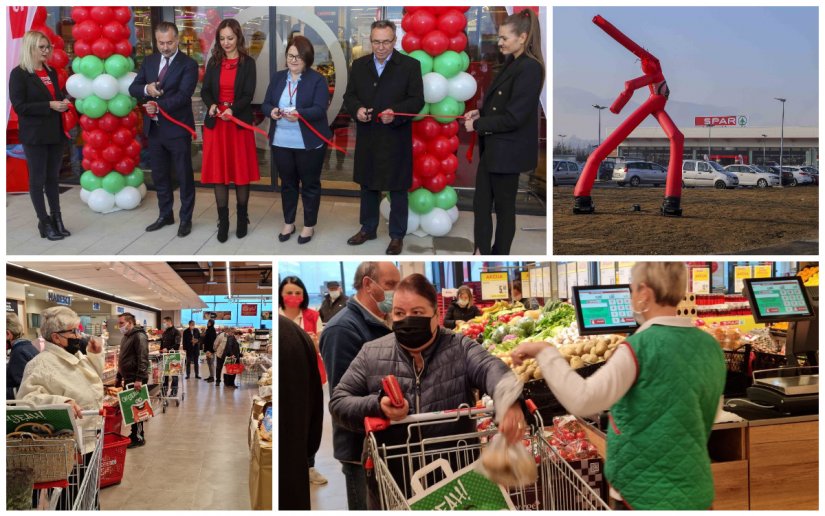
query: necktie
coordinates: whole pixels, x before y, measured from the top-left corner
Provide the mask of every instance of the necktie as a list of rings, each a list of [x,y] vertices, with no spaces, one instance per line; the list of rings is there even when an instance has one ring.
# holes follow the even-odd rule
[[[169,58],[164,56],[163,58],[164,60],[164,64],[161,70],[160,71],[158,78],[158,83],[162,83],[168,70],[169,64]]]

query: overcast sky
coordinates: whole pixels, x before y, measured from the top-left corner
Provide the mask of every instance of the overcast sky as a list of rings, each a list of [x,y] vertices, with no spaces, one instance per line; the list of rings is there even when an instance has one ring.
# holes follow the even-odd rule
[[[597,141],[597,114],[592,104],[611,105],[627,80],[642,75],[637,58],[591,22],[598,13],[659,59],[671,92],[667,110],[679,127],[694,126],[694,116],[747,114],[751,127],[780,125],[781,107],[774,97],[786,97],[785,126],[818,126],[818,9],[813,7],[555,7],[553,11],[553,133],[565,133],[572,138]],[[613,128],[650,95],[646,88],[637,92],[619,116],[602,110],[602,136],[607,128]],[[644,125],[657,125],[650,116]]]

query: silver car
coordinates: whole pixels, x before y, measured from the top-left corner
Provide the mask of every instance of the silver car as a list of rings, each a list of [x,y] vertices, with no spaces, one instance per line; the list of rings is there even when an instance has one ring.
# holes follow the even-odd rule
[[[581,168],[575,161],[569,160],[557,160],[553,159],[553,185],[555,186],[559,184],[576,184],[578,180]]]
[[[779,177],[775,174],[764,172],[752,165],[742,164],[734,164],[724,167],[727,171],[733,173],[739,180],[739,186],[749,186],[761,188],[779,186]]]
[[[791,171],[794,177],[791,182],[791,186],[795,186],[805,184],[811,184],[815,182],[811,175],[808,171],[804,170],[804,167],[794,166],[783,166],[782,169],[784,171]]]
[[[612,180],[620,186],[624,186],[628,184],[635,187],[644,184],[650,184],[657,186],[665,184],[667,177],[667,169],[657,163],[634,160],[629,160],[625,161],[617,161],[613,170]]]

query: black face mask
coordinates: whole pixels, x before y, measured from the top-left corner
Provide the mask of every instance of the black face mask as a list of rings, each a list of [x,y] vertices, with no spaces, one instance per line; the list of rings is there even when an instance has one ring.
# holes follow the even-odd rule
[[[69,353],[73,355],[80,351],[81,351],[81,347],[83,342],[81,338],[67,338],[67,345],[64,349]]]
[[[409,316],[404,319],[394,322],[392,328],[399,343],[408,348],[415,349],[424,346],[433,336],[433,332],[430,325],[432,316]]]

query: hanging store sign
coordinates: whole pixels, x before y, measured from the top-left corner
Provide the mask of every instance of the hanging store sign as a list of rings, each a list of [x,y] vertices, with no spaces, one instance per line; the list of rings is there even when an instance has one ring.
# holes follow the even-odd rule
[[[72,297],[68,295],[55,293],[56,292],[47,292],[47,301],[60,305],[71,306],[72,302]]]
[[[508,274],[505,272],[481,272],[482,300],[504,300],[509,299],[509,291]]]
[[[19,305],[17,300],[11,300],[7,299],[7,313],[14,313],[19,316],[19,311],[18,307]]]
[[[254,304],[241,304],[241,316],[257,316],[258,305]]]
[[[694,268],[691,270],[692,280],[692,285],[689,291],[698,294],[710,294],[710,268]]]

